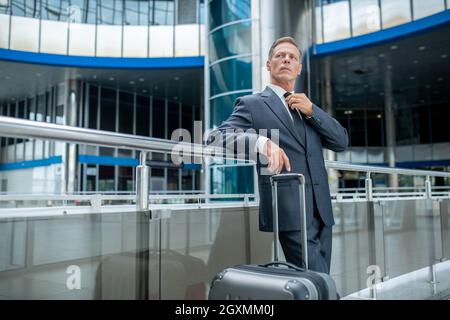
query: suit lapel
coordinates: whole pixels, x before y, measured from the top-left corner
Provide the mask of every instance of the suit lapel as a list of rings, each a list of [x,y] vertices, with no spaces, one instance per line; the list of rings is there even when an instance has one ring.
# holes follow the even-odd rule
[[[296,131],[294,127],[293,122],[288,112],[282,103],[277,95],[269,87],[265,87],[267,88],[261,93],[261,98],[262,96],[264,102],[269,108],[277,117],[281,122],[289,131],[301,145],[305,148],[305,144],[304,143]],[[306,133],[305,136],[306,139]]]

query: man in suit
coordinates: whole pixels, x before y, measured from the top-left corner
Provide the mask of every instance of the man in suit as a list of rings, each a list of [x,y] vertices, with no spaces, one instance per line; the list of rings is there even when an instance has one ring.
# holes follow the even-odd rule
[[[290,37],[276,39],[270,49],[266,66],[270,74],[271,82],[262,92],[241,97],[236,100],[235,107],[231,116],[216,129],[225,139],[225,146],[229,148],[243,141],[251,152],[258,152],[266,157],[267,169],[272,173],[302,173],[305,177],[305,188],[309,269],[326,273],[330,272],[332,237],[332,228],[334,224],[328,180],[323,157],[323,147],[337,152],[345,150],[348,144],[347,132],[337,121],[319,107],[311,102],[305,94],[294,92],[295,82],[302,69],[301,58],[302,54],[294,39]],[[287,261],[304,268],[301,257],[298,183],[294,181],[282,182],[278,183],[279,229],[280,242]],[[259,226],[261,231],[273,232],[272,219],[272,200],[270,176],[262,173],[263,164],[258,160],[260,205],[259,210]],[[261,133],[261,129],[268,129],[268,134],[243,133],[242,130],[253,129]],[[277,132],[277,139],[271,139],[271,132]],[[241,129],[239,133],[231,134],[234,129]]]

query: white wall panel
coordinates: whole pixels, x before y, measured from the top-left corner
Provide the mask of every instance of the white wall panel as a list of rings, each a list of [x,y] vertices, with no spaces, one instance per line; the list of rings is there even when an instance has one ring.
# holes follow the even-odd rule
[[[152,26],[148,29],[150,29],[150,50],[149,57],[172,57],[174,52],[173,47],[173,34],[174,30],[173,26]]]
[[[68,26],[68,22],[64,22],[45,20],[41,20],[41,43],[40,52],[44,53],[61,54],[67,54],[67,46]]]
[[[188,56],[199,56],[199,27],[196,23],[192,25],[179,25],[175,26],[175,56],[181,57]]]
[[[70,32],[69,35],[69,55],[90,56],[95,56],[95,25],[91,24],[87,24],[71,23],[69,27]]]
[[[39,21],[38,19],[15,16],[11,16],[11,44],[10,49],[24,51],[37,52],[39,47]]]
[[[108,57],[121,57],[122,33],[122,26],[97,25],[97,56]]]
[[[0,48],[8,48],[9,36],[9,31],[10,15],[0,14]]]
[[[124,26],[124,46],[123,57],[148,57],[148,36],[149,28],[146,26]]]

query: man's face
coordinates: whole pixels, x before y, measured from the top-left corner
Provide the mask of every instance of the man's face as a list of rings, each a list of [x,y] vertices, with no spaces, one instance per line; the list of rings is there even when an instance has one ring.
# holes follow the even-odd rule
[[[292,44],[287,42],[283,42],[278,45],[274,48],[273,55],[266,63],[267,70],[270,72],[271,78],[276,80],[279,82],[294,81],[301,72],[302,65],[300,61],[300,54],[298,49]]]

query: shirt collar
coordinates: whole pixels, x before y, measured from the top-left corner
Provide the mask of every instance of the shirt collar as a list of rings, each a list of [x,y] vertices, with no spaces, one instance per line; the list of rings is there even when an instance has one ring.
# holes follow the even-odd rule
[[[284,100],[284,95],[287,91],[279,86],[274,84],[268,84],[268,85],[277,95],[280,99]],[[291,93],[294,93],[294,91],[291,91]]]

